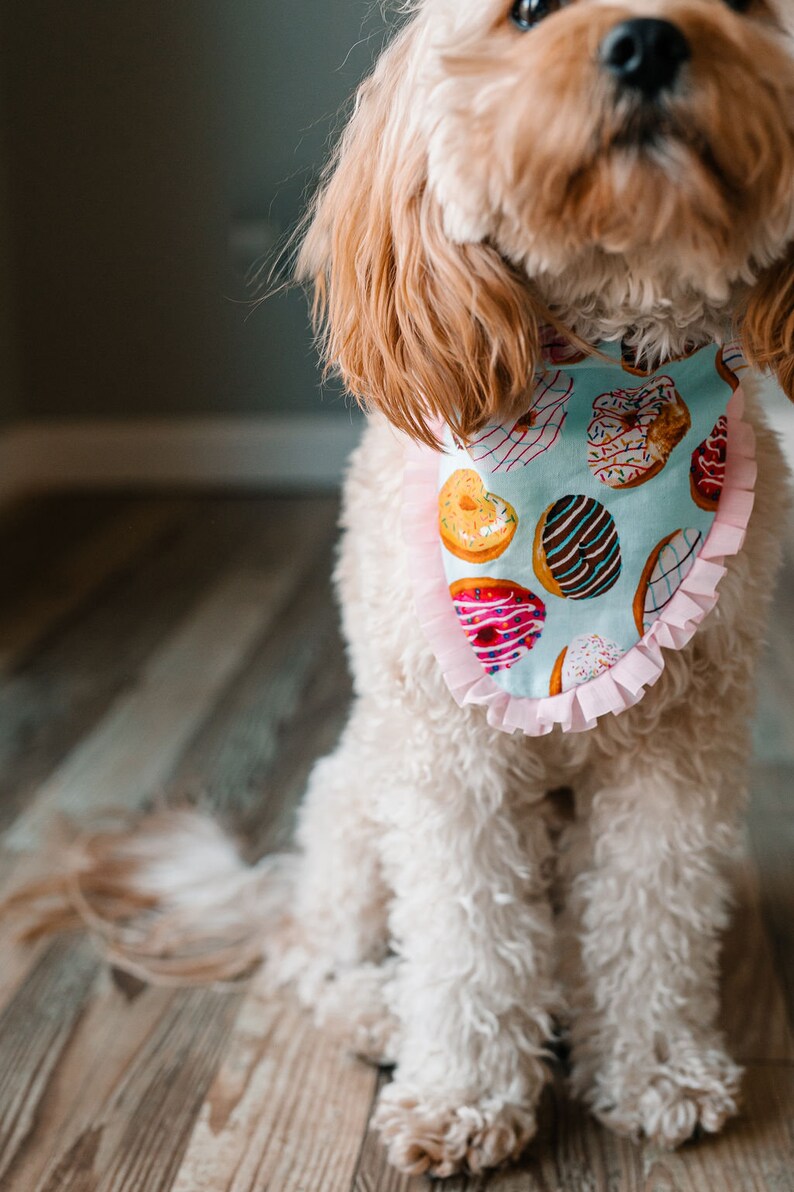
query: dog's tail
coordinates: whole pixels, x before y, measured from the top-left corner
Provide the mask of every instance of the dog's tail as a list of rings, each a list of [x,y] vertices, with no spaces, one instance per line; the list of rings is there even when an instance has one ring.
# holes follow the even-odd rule
[[[287,920],[293,893],[295,855],[268,856],[255,865],[246,865],[230,837],[213,819],[193,810],[157,811],[135,825],[82,837],[69,848],[55,875],[23,887],[6,900],[2,909],[20,917],[22,938],[30,940],[62,930],[86,927],[100,945],[110,964],[149,982],[162,985],[225,984],[249,976],[264,959],[267,939]]]

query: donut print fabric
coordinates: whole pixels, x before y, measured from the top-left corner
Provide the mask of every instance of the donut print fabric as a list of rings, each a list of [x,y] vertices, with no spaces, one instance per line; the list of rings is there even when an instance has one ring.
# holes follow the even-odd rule
[[[574,600],[593,599],[606,593],[618,579],[621,569],[620,547],[614,520],[602,504],[590,497],[580,494],[562,496],[546,510],[538,523],[533,553],[536,574],[548,591],[557,596]]]
[[[457,615],[474,652],[487,674],[493,674],[510,668],[533,646],[542,633],[546,612],[544,602],[527,589],[510,581],[482,577],[458,581],[450,586],[450,592]]]
[[[686,577],[692,570],[703,543],[703,534],[698,530],[690,528],[678,530],[660,542],[651,553],[642,574],[635,598],[634,607],[635,624],[639,633],[643,634],[652,626],[672,600]]]
[[[700,508],[711,511],[716,511],[724,484],[727,459],[728,431],[727,415],[721,415],[707,438],[696,447],[692,453],[690,467],[690,487],[693,500]]]
[[[738,341],[732,341],[719,348],[715,360],[715,365],[720,376],[731,385],[733,389],[739,388],[740,380],[740,373],[748,367],[743,355]]]
[[[445,483],[439,495],[439,531],[445,547],[457,557],[473,563],[483,563],[495,559],[505,551],[517,528],[517,516],[512,506],[497,495],[487,491],[478,473],[472,469],[458,469]]]
[[[597,634],[582,634],[573,639],[569,646],[564,647],[557,659],[551,677],[549,691],[550,695],[560,694],[593,679],[598,675],[611,668],[622,656],[623,652],[617,644],[607,640]]]
[[[637,702],[663,670],[666,650],[683,647],[717,601],[723,560],[740,549],[753,501],[754,469],[752,431],[742,419],[743,393],[738,379],[746,366],[735,345],[706,345],[643,375],[628,371],[620,344],[602,344],[589,356],[567,348],[556,334],[546,337],[546,357],[523,419],[487,425],[465,446],[440,426],[441,452],[412,444],[408,449],[405,477],[405,539],[419,620],[454,697],[461,703],[481,703],[494,728],[538,735],[554,730],[581,731]]]
[[[566,405],[573,388],[572,378],[559,370],[540,378],[527,409],[511,426],[490,425],[472,439],[468,450],[472,461],[496,473],[529,465],[543,453],[552,448],[560,435],[567,414]]]
[[[691,423],[689,411],[670,376],[653,377],[637,388],[620,388],[598,395],[593,404],[593,415],[588,428],[588,463],[595,477],[610,488],[627,488],[646,483],[665,466],[673,450],[689,430]]]

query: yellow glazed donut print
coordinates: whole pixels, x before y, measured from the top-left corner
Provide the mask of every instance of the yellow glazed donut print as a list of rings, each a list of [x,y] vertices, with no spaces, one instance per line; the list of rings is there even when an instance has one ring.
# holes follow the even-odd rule
[[[517,529],[518,517],[513,507],[499,496],[487,491],[476,471],[472,469],[457,469],[446,481],[439,494],[439,529],[443,543],[452,554],[471,563],[484,563],[499,557],[508,547]]]

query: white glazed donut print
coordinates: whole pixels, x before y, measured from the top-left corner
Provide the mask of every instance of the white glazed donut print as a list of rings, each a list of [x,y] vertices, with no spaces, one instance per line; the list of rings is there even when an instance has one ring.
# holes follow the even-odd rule
[[[614,665],[622,655],[623,651],[617,644],[597,634],[583,634],[574,638],[568,647],[562,669],[562,690],[566,691],[573,687],[588,681]]]
[[[724,365],[734,373],[739,370],[748,368],[747,362],[741,347],[740,341],[734,340],[723,345],[719,353],[721,361]]]
[[[613,641],[595,633],[577,635],[560,654],[553,670],[550,685],[550,695],[560,694],[589,681],[610,668],[621,658],[624,652],[621,647]]]
[[[588,467],[601,483],[613,488],[628,488],[637,486],[658,473],[665,465],[672,451],[691,426],[689,412],[670,376],[658,376],[637,387],[616,389],[599,395],[593,402],[593,416],[587,430]]]

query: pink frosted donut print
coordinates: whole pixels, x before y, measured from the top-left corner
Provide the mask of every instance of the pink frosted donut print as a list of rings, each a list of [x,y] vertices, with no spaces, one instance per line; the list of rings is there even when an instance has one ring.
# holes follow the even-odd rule
[[[545,603],[531,591],[511,581],[484,577],[460,579],[449,586],[455,610],[468,641],[483,669],[490,675],[510,668],[534,646],[542,632],[546,616]]]

